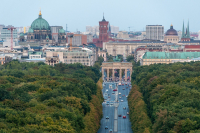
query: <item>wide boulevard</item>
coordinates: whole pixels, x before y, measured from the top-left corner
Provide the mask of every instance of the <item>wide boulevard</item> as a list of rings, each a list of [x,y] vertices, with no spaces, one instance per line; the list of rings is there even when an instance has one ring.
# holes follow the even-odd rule
[[[108,82],[104,81],[103,86],[102,93],[103,91],[104,102],[102,103],[103,109],[103,117],[101,121],[101,126],[98,132],[99,133],[111,133],[109,132],[118,133],[133,133],[133,131],[131,129],[131,124],[129,118],[129,110],[127,98],[131,88],[131,83],[122,81],[122,82]],[[115,89],[118,91],[113,91]]]

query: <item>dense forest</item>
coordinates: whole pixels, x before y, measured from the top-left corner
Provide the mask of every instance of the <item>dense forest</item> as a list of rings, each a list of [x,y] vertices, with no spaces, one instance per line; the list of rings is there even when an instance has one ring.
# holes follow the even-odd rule
[[[135,133],[151,132],[156,133],[200,133],[200,62],[191,62],[189,63],[160,64],[155,64],[147,66],[137,66],[133,68],[132,80],[133,84],[134,84],[129,96],[130,115],[133,126],[132,128]],[[138,107],[141,111],[139,113]],[[142,127],[143,123],[145,125]],[[135,123],[140,122],[137,124]]]
[[[103,99],[101,90],[102,88],[102,81],[99,80],[101,76],[99,70],[102,61],[97,62],[94,67],[88,67],[77,63],[68,65],[60,63],[54,67],[46,65],[42,62],[36,63],[21,63],[16,60],[0,66],[0,133],[38,133],[52,132],[67,133],[92,133],[97,132],[102,114],[102,105]]]

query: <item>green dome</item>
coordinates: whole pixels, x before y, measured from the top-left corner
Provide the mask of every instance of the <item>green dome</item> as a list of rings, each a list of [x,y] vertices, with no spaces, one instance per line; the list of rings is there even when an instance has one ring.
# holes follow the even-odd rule
[[[34,32],[32,28],[29,28],[28,33],[33,33]]]
[[[20,37],[25,35],[24,34],[24,33],[21,32],[20,35]]]
[[[50,27],[48,22],[44,19],[42,17],[41,13],[40,13],[38,18],[32,22],[31,27],[33,30],[50,30]]]
[[[59,32],[60,33],[65,33],[65,30],[64,29],[60,29]]]

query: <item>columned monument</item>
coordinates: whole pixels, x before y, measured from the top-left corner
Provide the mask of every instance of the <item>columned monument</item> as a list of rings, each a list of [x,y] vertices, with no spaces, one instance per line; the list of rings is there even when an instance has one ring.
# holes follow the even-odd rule
[[[104,71],[106,68],[107,72],[107,81],[109,81],[109,70],[112,70],[112,77],[113,81],[115,77],[114,76],[114,72],[116,71],[113,71],[119,69],[119,79],[121,82],[122,78],[122,70],[126,71],[125,72],[125,81],[127,81],[127,71],[129,68],[130,72],[130,76],[131,78],[132,70],[132,63],[126,62],[103,62],[101,68],[102,66],[102,78],[104,78]]]

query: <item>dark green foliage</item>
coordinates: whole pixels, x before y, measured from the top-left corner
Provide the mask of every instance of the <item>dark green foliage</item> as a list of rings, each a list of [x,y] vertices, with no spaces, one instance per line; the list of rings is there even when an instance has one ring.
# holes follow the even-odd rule
[[[93,130],[85,129],[88,123],[85,121],[86,117],[91,116],[91,119],[96,119],[94,113],[90,114],[91,108],[91,104],[93,96],[100,95],[96,84],[101,75],[97,64],[95,67],[90,67],[84,66],[80,64],[71,64],[67,65],[61,63],[56,65],[55,67],[49,66],[41,62],[37,63],[21,63],[15,59],[13,62],[7,63],[0,67],[1,72],[0,73],[0,132],[11,132],[16,133],[20,132],[35,133],[56,132],[60,132],[81,133],[82,131],[93,132]],[[95,121],[100,122],[100,117]],[[101,106],[101,103],[97,103],[99,104],[94,106]],[[101,101],[102,96],[101,94],[100,101]],[[99,61],[100,63],[103,61]]]
[[[11,99],[11,97],[10,92],[9,92],[5,89],[4,88],[0,88],[0,101],[3,101],[5,99]]]
[[[134,83],[138,85],[142,94],[143,94],[144,100],[147,105],[147,111],[153,125],[151,130],[155,133],[159,132],[160,133],[182,133],[195,132],[200,129],[200,86],[200,62],[192,62],[188,63],[184,63],[164,64],[157,64],[146,66],[134,67],[134,71],[132,75],[132,79]]]

